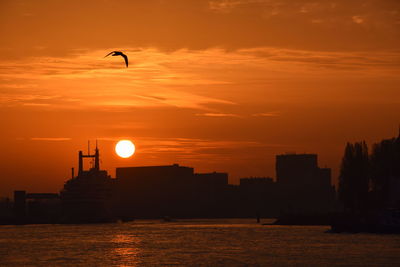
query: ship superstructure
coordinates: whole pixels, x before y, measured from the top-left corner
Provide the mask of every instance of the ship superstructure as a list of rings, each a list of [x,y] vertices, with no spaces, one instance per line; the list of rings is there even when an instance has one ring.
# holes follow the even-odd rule
[[[63,222],[79,223],[84,222],[105,222],[112,221],[114,217],[111,211],[113,185],[114,179],[111,178],[105,170],[100,170],[100,161],[99,150],[96,143],[96,147],[94,155],[89,153],[85,155],[82,151],[79,151],[78,175],[74,177],[74,169],[72,169],[72,178],[67,181],[60,193],[60,195],[63,211]],[[85,171],[83,167],[83,162],[86,157],[92,160],[92,167]]]

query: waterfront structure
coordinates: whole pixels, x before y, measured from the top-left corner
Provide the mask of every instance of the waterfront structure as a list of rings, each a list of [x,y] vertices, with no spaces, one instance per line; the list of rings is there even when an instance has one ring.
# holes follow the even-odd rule
[[[279,196],[284,193],[280,191],[275,181],[270,177],[249,177],[245,178],[241,178],[239,188],[239,198],[240,214],[245,217],[273,217],[279,215],[280,205]]]
[[[274,183],[273,178],[269,177],[249,177],[245,178],[240,178],[240,186],[244,188],[249,187],[259,187],[270,186]]]
[[[193,168],[181,166],[177,164],[160,166],[126,167],[116,169],[116,184],[118,213],[124,216],[147,217],[176,216],[190,213],[190,206],[186,204],[189,203],[192,196],[190,193],[193,191],[194,183],[193,177],[194,173]]]
[[[313,185],[319,178],[319,170],[317,162],[317,154],[285,154],[281,155],[276,155],[276,175],[278,183],[284,185]]]
[[[212,214],[216,214],[224,191],[228,184],[228,174],[215,172],[211,173],[195,173],[193,168],[172,164],[174,165],[156,166],[130,167],[117,168],[116,172],[117,210],[121,217],[129,216],[148,217],[164,217],[168,216],[173,217],[208,217]]]
[[[114,181],[106,171],[100,169],[100,159],[99,150],[96,145],[95,154],[89,154],[84,155],[82,151],[79,151],[78,171],[78,175],[74,177],[74,172],[72,168],[72,177],[65,183],[63,188],[60,193],[60,196],[62,208],[62,216],[61,221],[74,223],[77,222],[100,222],[111,221],[115,219],[115,217],[112,211],[112,202]],[[84,170],[83,165],[84,158],[94,159],[93,167],[87,170]]]
[[[283,214],[326,214],[334,211],[335,201],[335,189],[331,184],[331,168],[318,168],[318,158],[316,154],[285,154],[276,156],[276,183],[272,178],[264,177],[252,177],[240,179],[240,196],[239,194],[241,210],[240,213],[246,216],[277,216]]]
[[[277,184],[282,194],[280,201],[283,210],[290,213],[307,212],[315,212],[320,213],[333,211],[335,199],[335,189],[331,184],[331,168],[318,168],[318,159],[316,154],[284,154],[276,156],[276,172]]]
[[[228,173],[212,172],[210,173],[196,173],[194,174],[194,178],[197,184],[202,187],[209,191],[217,191],[225,188],[228,184]]]
[[[66,181],[59,195],[46,193],[38,194],[28,194],[24,191],[15,191],[14,210],[15,218],[22,223],[32,221],[41,222],[80,223],[103,222],[119,220],[130,220],[134,218],[201,218],[236,217],[271,217],[278,216],[282,212],[287,213],[328,212],[332,210],[335,194],[334,189],[330,184],[331,172],[329,168],[319,168],[317,162],[317,155],[299,154],[278,155],[276,163],[277,174],[276,181],[269,177],[250,177],[240,179],[240,185],[229,185],[228,180],[228,174],[219,172],[201,173],[195,173],[193,168],[176,164],[161,166],[120,167],[116,169],[116,179],[111,178],[106,171],[100,169],[100,159],[99,150],[96,145],[95,154],[79,152],[78,157],[78,172],[76,176],[73,167],[71,178]],[[84,166],[84,159],[91,159],[91,166],[85,170]],[[43,213],[46,208],[49,212]],[[55,199],[50,201],[45,199]],[[43,216],[39,214],[48,214]]]
[[[23,190],[15,190],[14,193],[13,217],[16,224],[34,223],[38,223],[49,222],[54,223],[58,222],[59,214],[59,195],[55,193],[28,193]]]

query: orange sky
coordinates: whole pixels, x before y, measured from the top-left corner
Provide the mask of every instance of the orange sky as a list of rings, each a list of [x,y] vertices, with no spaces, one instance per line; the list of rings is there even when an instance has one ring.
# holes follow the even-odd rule
[[[86,149],[88,139],[99,140],[103,166],[113,175],[117,166],[159,165],[176,163],[194,167],[198,172],[229,171],[231,183],[243,176],[274,176],[275,155],[287,152],[318,153],[320,166],[332,167],[336,177],[345,142],[365,139],[369,144],[396,135],[400,119],[400,2],[396,0],[366,0],[362,1],[218,0],[75,1],[71,0],[45,1],[0,1],[0,120],[2,124],[0,135],[0,195],[10,195],[15,188],[36,192],[57,192],[70,175],[70,167],[76,167],[78,149]],[[113,152],[114,143],[121,138],[133,140],[137,152],[131,159],[119,159]],[[112,50],[122,50],[130,57],[130,67],[125,68],[121,57],[102,57]]]

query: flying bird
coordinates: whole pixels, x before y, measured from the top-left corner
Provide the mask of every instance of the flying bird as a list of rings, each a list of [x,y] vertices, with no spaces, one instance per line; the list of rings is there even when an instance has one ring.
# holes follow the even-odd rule
[[[125,61],[126,67],[128,67],[128,58],[123,52],[119,51],[113,51],[111,52],[104,57],[104,58],[110,55],[115,56],[121,56],[123,57]]]

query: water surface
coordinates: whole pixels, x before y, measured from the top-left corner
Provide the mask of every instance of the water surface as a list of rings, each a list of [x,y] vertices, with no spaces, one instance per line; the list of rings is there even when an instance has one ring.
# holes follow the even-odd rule
[[[322,226],[264,226],[256,224],[255,220],[243,219],[217,219],[213,220],[188,220],[172,222],[163,222],[155,220],[141,220],[125,223],[86,225],[46,225],[0,226],[0,266],[144,266],[169,265],[182,266],[289,266],[293,265],[304,266],[400,266],[400,235],[354,234],[329,234],[324,232],[330,227]]]

